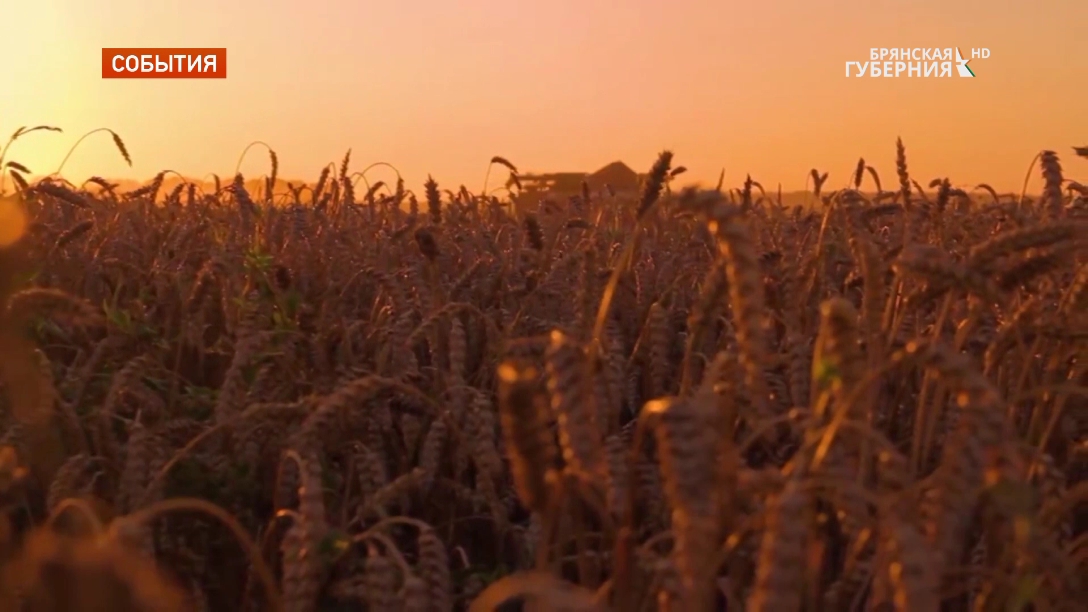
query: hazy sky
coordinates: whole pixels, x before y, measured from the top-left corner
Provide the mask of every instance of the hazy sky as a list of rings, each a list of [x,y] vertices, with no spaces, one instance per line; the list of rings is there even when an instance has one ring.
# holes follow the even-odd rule
[[[733,186],[748,173],[770,188],[800,189],[811,166],[831,172],[830,186],[840,187],[860,155],[894,183],[894,141],[901,134],[918,181],[948,175],[959,186],[985,181],[1002,190],[1018,190],[1028,163],[1039,149],[1057,149],[1070,174],[1084,176],[1087,163],[1073,156],[1069,146],[1088,144],[1088,0],[765,0],[745,2],[722,0],[460,0],[315,0],[308,2],[284,0],[3,0],[0,21],[10,25],[0,37],[4,82],[0,89],[0,135],[26,124],[54,124],[66,131],[21,141],[10,154],[37,173],[51,173],[80,133],[106,126],[122,134],[135,160],[131,170],[119,159],[105,135],[98,134],[75,154],[63,173],[75,182],[92,175],[143,179],[166,167],[197,178],[209,172],[230,173],[247,142],[265,139],[280,155],[281,177],[310,179],[352,147],[354,170],[380,159],[396,165],[416,190],[430,171],[443,186],[479,189],[490,156],[504,155],[525,171],[593,170],[617,158],[644,172],[662,148],[670,148],[695,179],[713,182],[723,166]],[[228,48],[228,77],[224,80],[102,80],[101,47],[202,47]],[[989,47],[992,58],[972,61],[977,79],[845,78],[845,61],[867,60],[869,47]],[[256,150],[242,168],[250,178],[267,172],[266,156]],[[367,177],[389,179],[380,167]]]

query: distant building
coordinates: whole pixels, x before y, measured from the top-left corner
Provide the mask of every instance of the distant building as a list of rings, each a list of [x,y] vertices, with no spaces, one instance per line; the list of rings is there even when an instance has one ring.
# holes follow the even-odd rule
[[[592,189],[601,189],[608,185],[617,191],[637,190],[642,177],[622,162],[616,161],[607,165],[586,177],[586,181]]]
[[[593,193],[608,188],[618,193],[636,192],[644,175],[637,173],[621,161],[615,161],[592,173],[578,172],[567,172],[519,175],[522,189],[518,202],[527,204],[546,196],[560,198],[580,194],[584,181]]]

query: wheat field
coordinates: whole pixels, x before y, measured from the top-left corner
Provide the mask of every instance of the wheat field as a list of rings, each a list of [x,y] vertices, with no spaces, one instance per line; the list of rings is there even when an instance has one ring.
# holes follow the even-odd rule
[[[250,193],[241,175],[207,189],[185,181],[166,193],[163,176],[127,194],[96,178],[78,187],[55,176],[28,183],[26,168],[0,157],[14,191],[0,238],[0,372],[1,608],[31,611],[449,611],[453,610],[1008,611],[1082,610],[1088,594],[1088,188],[1064,178],[1056,152],[1043,151],[1028,170],[1043,196],[1002,196],[987,187],[960,190],[948,179],[914,181],[899,141],[890,185],[863,159],[844,190],[825,190],[828,174],[812,170],[812,206],[788,208],[751,178],[736,188],[673,189],[682,167],[663,151],[634,198],[603,191],[515,206],[517,168],[499,156],[488,167],[510,173],[513,192],[447,192],[430,179],[421,191],[361,182],[348,157],[326,169],[312,186]],[[272,152],[268,186],[277,186],[277,157]]]

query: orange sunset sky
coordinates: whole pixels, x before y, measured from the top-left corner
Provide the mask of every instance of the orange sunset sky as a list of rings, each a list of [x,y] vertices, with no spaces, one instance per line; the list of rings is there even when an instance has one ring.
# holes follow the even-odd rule
[[[1057,150],[1070,176],[1083,176],[1088,167],[1069,147],[1088,144],[1088,3],[1084,0],[764,0],[756,2],[717,0],[550,0],[315,0],[308,2],[285,0],[9,0],[2,3],[0,134],[24,125],[49,124],[64,128],[64,134],[34,134],[14,146],[9,156],[42,175],[53,171],[80,133],[108,126],[122,135],[135,159],[132,169],[123,164],[104,133],[85,142],[63,170],[74,183],[93,175],[144,179],[167,167],[196,178],[212,172],[230,174],[245,144],[260,138],[279,152],[282,177],[310,179],[352,147],[354,170],[381,159],[399,167],[410,187],[417,188],[430,172],[444,186],[479,188],[490,156],[504,155],[525,171],[591,171],[617,158],[644,172],[662,148],[670,148],[693,179],[712,183],[724,166],[729,185],[742,183],[746,172],[766,185],[801,190],[810,167],[832,172],[829,186],[840,187],[860,156],[893,182],[895,137],[903,136],[914,175],[922,182],[941,175],[964,187],[987,181],[1002,191],[1018,191],[1031,157],[1041,149]],[[224,80],[102,80],[101,47],[227,47],[229,76]],[[989,47],[992,56],[970,62],[978,78],[917,79],[845,78],[845,61],[867,61],[870,47]],[[251,179],[268,171],[267,156],[254,150],[241,169]],[[367,176],[390,180],[380,167]]]

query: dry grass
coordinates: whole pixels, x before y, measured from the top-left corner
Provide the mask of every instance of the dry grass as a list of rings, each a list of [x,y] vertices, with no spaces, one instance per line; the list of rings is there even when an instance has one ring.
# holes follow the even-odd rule
[[[241,175],[209,194],[186,184],[160,195],[161,178],[133,193],[83,190],[56,178],[28,185],[23,167],[8,167],[21,196],[6,209],[20,224],[0,236],[1,492],[0,599],[11,610],[490,610],[514,598],[537,610],[970,610],[1075,610],[1088,596],[1088,351],[1088,219],[1080,184],[1065,181],[1055,153],[1038,155],[1045,187],[1040,201],[988,193],[983,202],[940,178],[925,188],[911,178],[900,142],[895,190],[885,192],[875,169],[861,160],[848,190],[826,193],[827,174],[812,170],[814,208],[785,209],[751,177],[737,190],[672,192],[672,153],[662,153],[636,201],[590,193],[524,213],[495,197],[425,184],[425,212],[401,181],[384,196],[374,184],[357,204],[348,158],[325,169],[312,189],[290,188],[288,205],[248,193]]]

